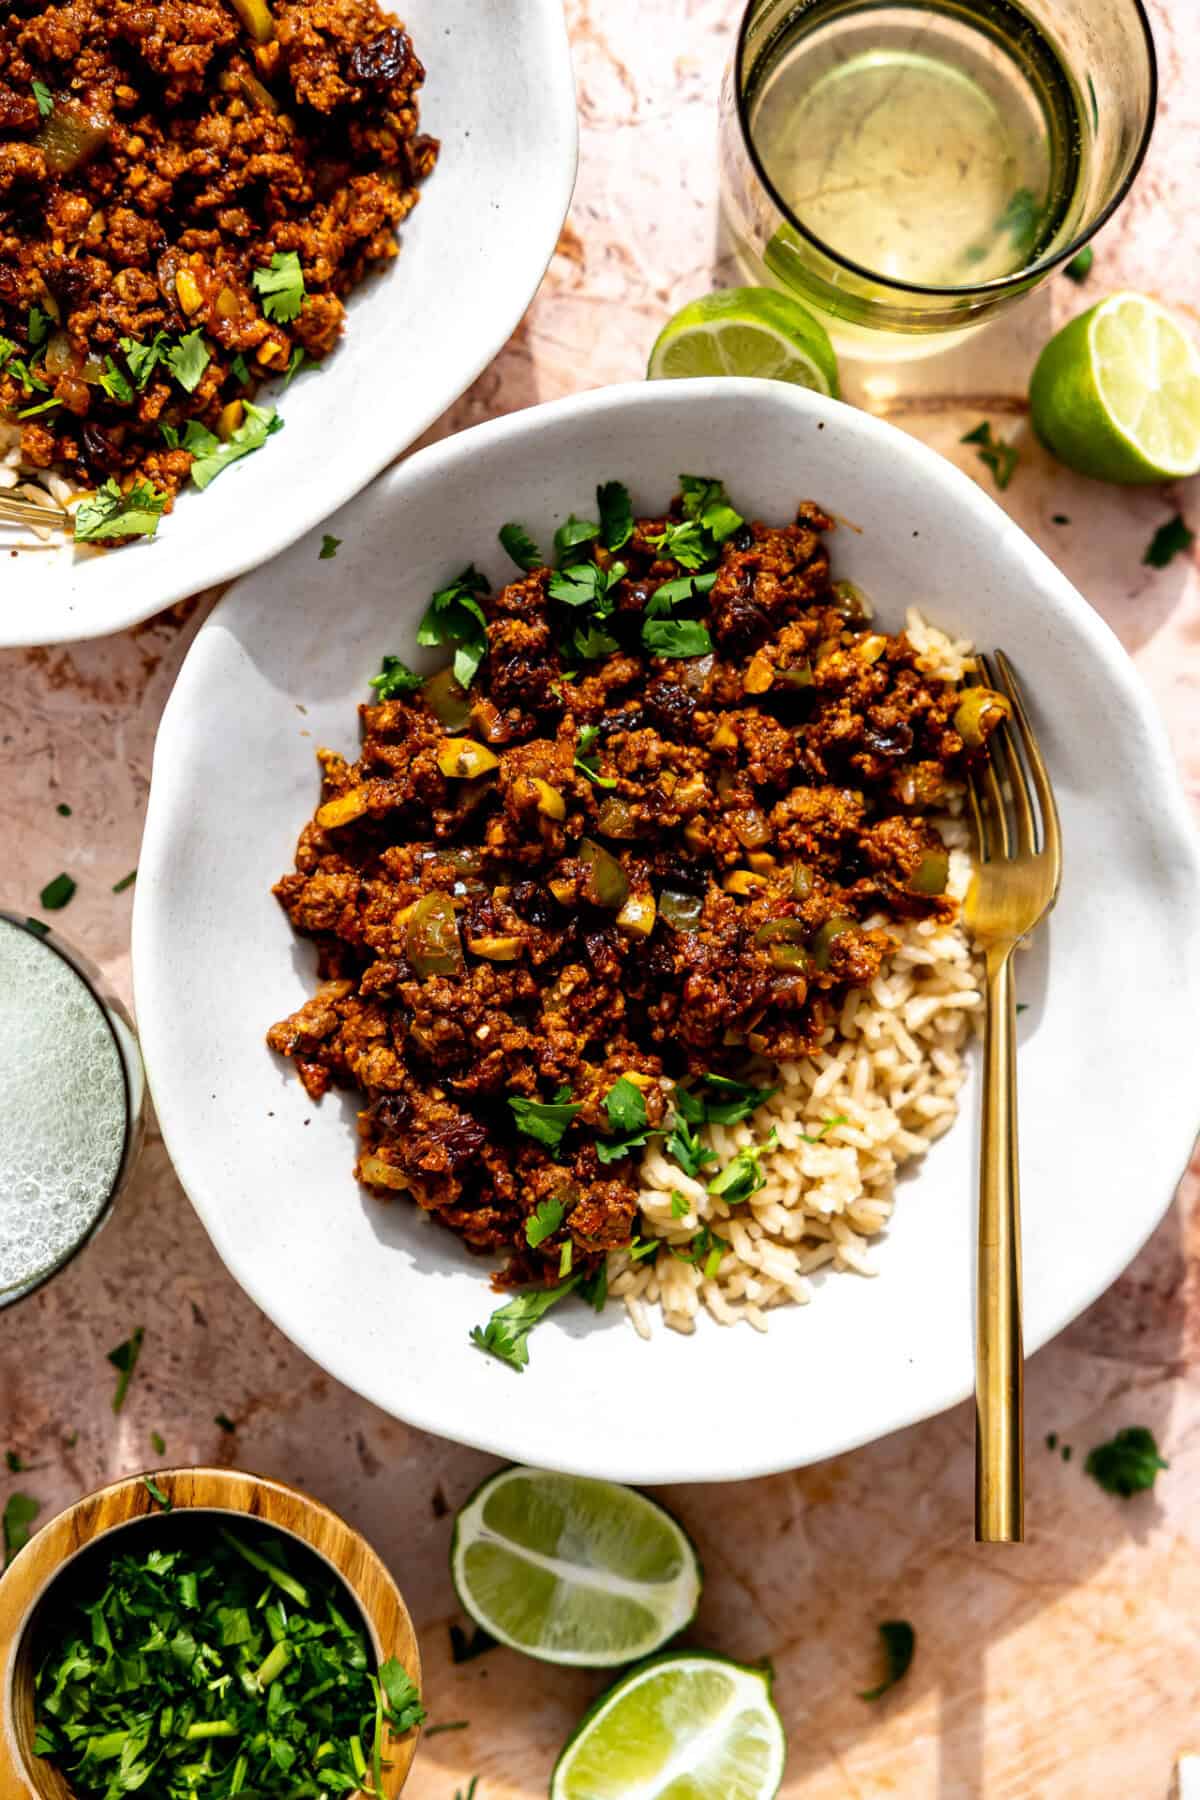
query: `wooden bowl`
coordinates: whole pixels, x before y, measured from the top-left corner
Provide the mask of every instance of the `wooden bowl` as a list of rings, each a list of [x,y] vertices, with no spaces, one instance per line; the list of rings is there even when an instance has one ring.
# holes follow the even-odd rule
[[[0,1795],[6,1800],[32,1796],[37,1800],[74,1800],[73,1791],[57,1767],[34,1754],[34,1647],[40,1618],[59,1577],[69,1570],[76,1558],[106,1536],[148,1519],[160,1524],[165,1516],[139,1475],[119,1481],[81,1499],[36,1533],[0,1579]],[[378,1555],[357,1532],[322,1504],[281,1483],[245,1473],[209,1468],[156,1472],[152,1478],[171,1503],[172,1512],[209,1511],[253,1519],[293,1537],[326,1562],[355,1598],[379,1661],[395,1656],[419,1688],[422,1670],[412,1622],[400,1592]],[[389,1800],[403,1790],[416,1749],[418,1731],[391,1741],[382,1789]]]

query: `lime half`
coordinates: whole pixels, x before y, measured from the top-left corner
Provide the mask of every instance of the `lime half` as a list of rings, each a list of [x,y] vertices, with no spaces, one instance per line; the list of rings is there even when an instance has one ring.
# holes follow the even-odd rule
[[[1116,483],[1150,483],[1182,478],[1200,471],[1200,353],[1177,319],[1154,301],[1134,293],[1121,293],[1106,299],[1071,322],[1045,345],[1034,372],[1030,390],[1032,424],[1044,444],[1059,460],[1082,474]]]
[[[476,1491],[457,1518],[451,1552],[452,1577],[462,1608],[498,1641],[548,1663],[594,1667],[622,1666],[659,1648],[694,1617],[702,1581],[698,1559],[684,1532],[665,1510],[639,1493],[610,1483],[515,1466],[491,1478]]]
[[[839,392],[837,359],[828,335],[818,320],[795,300],[768,288],[742,287],[718,291],[689,303],[673,316],[658,337],[651,353],[647,373],[650,379],[713,376],[750,376],[781,380],[837,398]]]
[[[782,1784],[787,1746],[766,1673],[716,1656],[690,1653],[653,1659],[621,1680],[590,1710],[562,1752],[552,1777],[551,1800],[686,1800],[771,1800]]]

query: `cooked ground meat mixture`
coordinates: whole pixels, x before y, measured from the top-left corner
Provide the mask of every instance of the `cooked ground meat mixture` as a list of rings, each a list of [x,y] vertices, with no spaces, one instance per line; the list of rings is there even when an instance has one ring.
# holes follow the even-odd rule
[[[511,526],[501,536],[528,573],[494,593],[472,569],[432,601],[420,639],[456,644],[455,665],[424,681],[390,656],[375,684],[385,697],[361,707],[362,747],[357,763],[322,749],[322,800],[276,893],[296,930],[316,940],[321,984],[313,999],[268,1033],[316,1100],[332,1082],[364,1091],[358,1178],[379,1193],[403,1189],[475,1249],[502,1253],[501,1288],[597,1270],[607,1250],[631,1244],[638,1220],[634,1160],[648,1133],[687,1123],[689,1086],[702,1077],[737,1078],[815,1049],[852,988],[869,985],[890,951],[888,932],[862,924],[872,915],[951,918],[945,846],[932,819],[1008,707],[1002,697],[926,675],[907,636],[874,631],[862,596],[830,577],[829,518],[810,502],[784,527],[742,521],[717,483],[686,478],[667,516],[634,520],[619,483],[601,489],[601,525],[571,520],[556,535],[557,569]]]
[[[373,0],[10,0],[0,15],[0,417],[24,415],[21,454],[32,469],[54,468],[88,488],[115,477],[124,490],[140,478],[170,498],[188,478],[194,454],[183,442],[191,419],[225,442],[238,429],[260,380],[286,372],[299,353],[319,361],[335,347],[344,326],[344,299],[371,267],[397,254],[397,234],[435,160],[438,144],[418,131],[417,95],[425,74],[405,29]]]

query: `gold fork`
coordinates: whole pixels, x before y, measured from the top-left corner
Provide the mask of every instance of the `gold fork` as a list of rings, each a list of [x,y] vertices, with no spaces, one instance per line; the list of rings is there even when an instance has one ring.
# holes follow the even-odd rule
[[[967,778],[977,837],[978,862],[965,905],[965,920],[986,961],[986,1011],[977,1265],[975,1538],[981,1542],[1020,1542],[1024,1535],[1023,1351],[1021,1317],[1021,1251],[1015,1059],[1016,1012],[1011,956],[1017,944],[1044,918],[1056,899],[1061,876],[1061,841],[1058,817],[1050,781],[1011,665],[997,649],[998,688],[986,657],[977,658],[985,684],[1006,699],[1010,716],[990,737],[988,762]]]
[[[64,528],[70,523],[68,513],[56,506],[43,506],[5,490],[0,492],[0,524],[26,525],[44,528]]]

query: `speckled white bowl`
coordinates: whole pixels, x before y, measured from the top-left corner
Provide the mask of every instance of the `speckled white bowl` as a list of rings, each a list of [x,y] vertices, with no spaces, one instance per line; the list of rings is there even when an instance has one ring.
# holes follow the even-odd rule
[[[266,389],[286,425],[261,451],[236,464],[202,493],[187,489],[153,541],[103,553],[85,549],[24,553],[19,563],[6,561],[0,597],[0,646],[66,641],[106,635],[274,556],[350,497],[406,448],[463,393],[509,338],[539,286],[570,204],[577,159],[577,112],[562,0],[521,0],[517,7],[467,0],[396,0],[428,75],[421,99],[422,128],[442,141],[440,160],[402,234],[401,256],[352,297],[344,341],[322,369],[302,373],[282,397]]]
[[[619,386],[518,413],[427,449],[362,495],[330,524],[343,543],[336,562],[319,562],[315,536],[234,589],[195,638],[161,727],[133,921],[137,1012],[154,1101],[175,1167],[228,1267],[268,1316],[331,1373],[402,1419],[524,1462],[643,1482],[741,1478],[818,1459],[932,1414],[970,1392],[977,1116],[973,1086],[958,1123],[902,1188],[874,1282],[846,1274],[818,1278],[812,1305],[776,1311],[767,1336],[702,1320],[693,1339],[661,1331],[645,1345],[615,1305],[601,1317],[566,1303],[533,1334],[529,1370],[519,1375],[472,1348],[467,1333],[492,1310],[484,1265],[406,1204],[380,1204],[354,1184],[354,1102],[331,1097],[319,1109],[265,1046],[262,1033],[312,991],[312,958],[269,893],[317,799],[316,745],[357,753],[356,708],[384,651],[413,657],[415,624],[431,590],[471,559],[498,579],[507,566],[494,532],[504,519],[523,519],[543,538],[570,509],[588,511],[597,480],[623,477],[640,509],[661,509],[681,468],[722,474],[742,508],[782,519],[807,495],[863,528],[836,535],[835,566],[867,590],[891,628],[916,601],[944,628],[1007,651],[1025,680],[1061,807],[1067,866],[1059,907],[1021,963],[1020,1073],[1027,1345],[1039,1347],[1114,1280],[1162,1216],[1191,1149],[1200,1113],[1200,857],[1162,728],[1120,644],[1051,563],[971,480],[904,433],[850,408],[779,384],[727,381]]]

